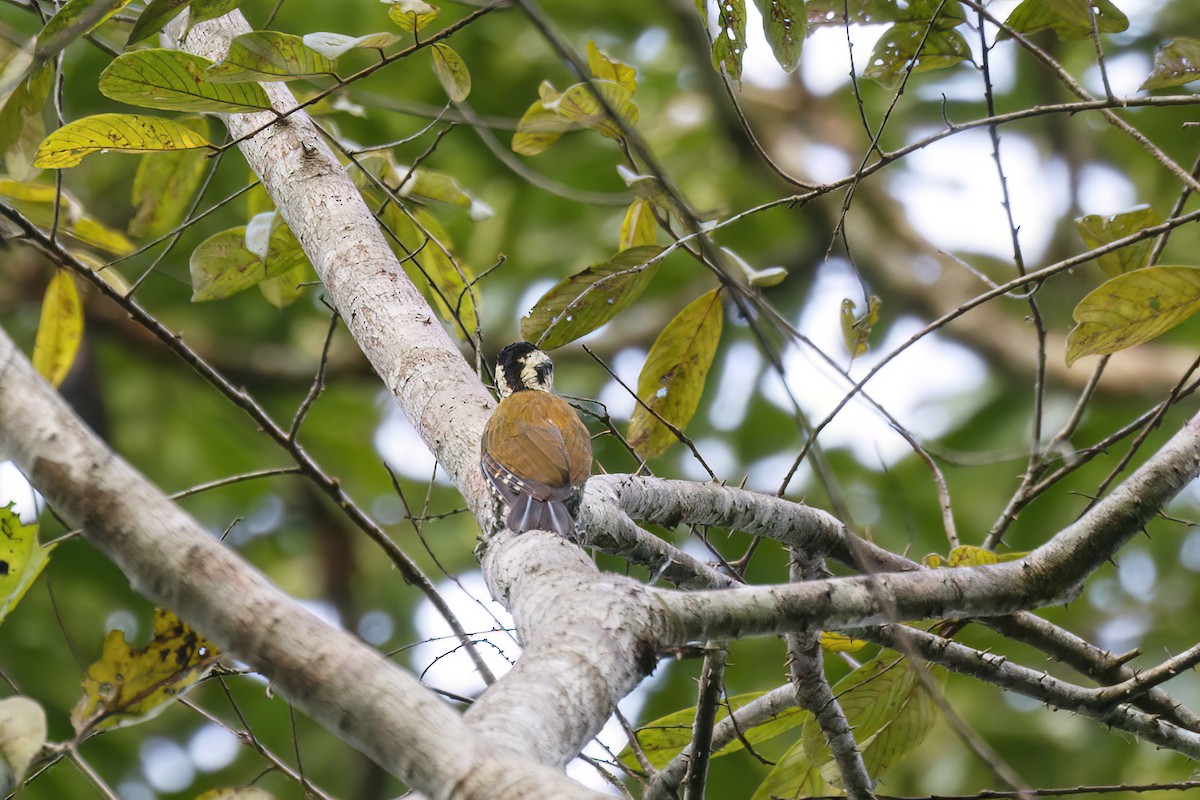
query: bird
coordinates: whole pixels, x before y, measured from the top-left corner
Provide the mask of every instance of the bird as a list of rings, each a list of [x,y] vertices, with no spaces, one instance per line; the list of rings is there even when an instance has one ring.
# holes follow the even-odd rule
[[[552,531],[567,539],[575,539],[577,512],[585,483],[590,475],[593,457],[589,432],[573,408],[553,391],[553,362],[542,350],[527,342],[517,342],[504,347],[498,355],[495,382],[501,400],[487,422],[481,442],[481,470],[509,511],[505,526],[516,533],[534,530]]]

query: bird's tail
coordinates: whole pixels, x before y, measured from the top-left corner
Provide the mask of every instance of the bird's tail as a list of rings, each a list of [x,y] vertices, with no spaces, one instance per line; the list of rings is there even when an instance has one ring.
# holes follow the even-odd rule
[[[541,500],[522,493],[514,502],[507,520],[507,527],[518,533],[533,530],[552,531],[565,538],[574,539],[575,525],[573,516],[565,503],[561,500],[552,498]]]

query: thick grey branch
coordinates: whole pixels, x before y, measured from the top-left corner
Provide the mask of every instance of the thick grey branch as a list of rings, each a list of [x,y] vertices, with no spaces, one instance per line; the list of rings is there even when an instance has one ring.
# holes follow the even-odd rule
[[[177,612],[219,646],[266,675],[279,693],[408,783],[437,797],[503,797],[500,787],[515,793],[549,785],[561,797],[592,796],[554,770],[500,755],[465,725],[460,717],[409,674],[354,637],[319,620],[219,542],[83,425],[61,398],[35,371],[6,334],[0,329],[0,447],[65,519],[81,526],[87,539],[119,566],[139,593]]]
[[[680,639],[670,643],[782,632],[810,624],[834,629],[889,622],[888,610],[880,607],[879,597],[888,599],[901,619],[942,618],[956,616],[992,616],[1064,601],[1078,592],[1083,581],[1118,550],[1200,472],[1200,418],[1193,418],[1139,469],[1076,522],[1021,560],[984,567],[894,573],[808,582],[804,584],[689,593],[650,589],[673,614]]]

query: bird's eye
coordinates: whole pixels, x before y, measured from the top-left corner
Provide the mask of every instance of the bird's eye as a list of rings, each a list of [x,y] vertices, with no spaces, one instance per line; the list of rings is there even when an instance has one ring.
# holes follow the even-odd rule
[[[544,382],[546,378],[552,374],[553,370],[553,365],[548,362],[543,362],[536,365],[535,368],[536,373],[540,382]]]

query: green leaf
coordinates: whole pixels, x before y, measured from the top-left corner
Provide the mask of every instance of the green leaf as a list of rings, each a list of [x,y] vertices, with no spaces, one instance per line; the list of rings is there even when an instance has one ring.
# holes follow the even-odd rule
[[[514,152],[522,155],[531,156],[539,154],[560,138],[563,133],[575,127],[572,123],[558,114],[554,107],[560,95],[548,81],[543,81],[539,88],[539,99],[529,107],[518,122],[517,131],[512,140],[511,147]]]
[[[645,266],[647,262],[662,254],[662,248],[655,246],[642,246],[624,250],[607,262],[593,265],[563,280],[544,295],[521,321],[522,338],[545,349],[552,350],[595,330],[610,320],[636,300],[653,279],[658,269],[658,262]]]
[[[655,768],[661,769],[691,743],[696,710],[693,706],[672,713],[647,723],[637,729],[636,736],[643,753]],[[711,756],[715,759],[744,749],[746,743],[757,745],[803,725],[810,717],[808,712],[792,706],[779,712],[759,725],[741,730],[742,738],[736,738]],[[727,703],[717,707],[714,721],[719,722],[728,716],[730,707],[737,710],[765,695],[765,691],[729,696]],[[639,766],[631,748],[627,746],[620,755],[620,760],[632,767]]]
[[[38,174],[32,163],[38,146],[45,136],[43,109],[53,83],[53,63],[47,62],[19,82],[0,110],[0,151],[3,155],[7,174],[16,180],[30,180]]]
[[[637,393],[639,400],[680,431],[687,425],[698,407],[707,375],[717,348],[723,321],[723,311],[719,288],[703,295],[680,312],[659,335],[652,346],[639,376]],[[634,409],[627,436],[629,443],[641,458],[648,459],[662,454],[676,439],[676,435],[640,403]]]
[[[438,7],[420,0],[400,0],[391,4],[388,13],[389,18],[403,30],[410,33],[418,33],[431,22],[438,14]]]
[[[105,636],[101,658],[88,667],[82,685],[84,693],[71,712],[71,721],[79,737],[136,724],[155,717],[211,670],[219,654],[216,648],[169,611],[155,608],[153,627],[154,636],[145,647],[135,650],[126,642],[123,631],[113,630]]]
[[[411,218],[394,203],[389,203],[383,214],[383,223],[396,238],[389,240],[397,257],[414,283],[423,289],[425,295],[440,315],[461,338],[466,337],[463,328],[473,333],[479,323],[473,297],[467,283],[474,277],[466,264],[457,264],[445,250],[452,246],[449,235],[433,216],[423,209],[413,209]]]
[[[32,363],[37,372],[53,386],[58,387],[66,377],[73,364],[82,339],[84,323],[83,310],[78,291],[71,274],[59,269],[49,282],[43,298],[41,313],[33,350]]]
[[[1094,249],[1158,224],[1160,220],[1150,206],[1140,206],[1129,211],[1106,217],[1094,214],[1081,217],[1074,220],[1078,232],[1088,247]],[[1142,240],[1098,257],[1096,263],[1106,275],[1111,277],[1147,266],[1154,241],[1151,236]]]
[[[219,63],[208,68],[204,76],[211,82],[230,83],[264,81],[280,81],[335,75],[335,63],[306,46],[301,37],[276,31],[253,31],[239,35],[233,39],[225,58]]]
[[[1200,78],[1200,39],[1180,37],[1169,42],[1158,50],[1155,54],[1152,72],[1138,89],[1149,90],[1178,86]]]
[[[638,247],[655,245],[658,224],[653,214],[653,204],[647,200],[639,198],[633,201],[627,210],[621,228],[618,252]]]
[[[471,77],[466,65],[456,51],[449,46],[441,42],[433,43],[431,51],[433,68],[438,79],[450,99],[454,102],[461,102],[465,100],[471,91]]]
[[[1189,266],[1158,266],[1139,269],[1119,275],[1105,282],[1082,299],[1072,314],[1077,324],[1068,334],[1066,361],[1068,366],[1082,356],[1113,353],[1151,340],[1186,320],[1200,308],[1200,269]]]
[[[807,13],[804,0],[755,0],[755,4],[759,10],[763,19],[764,33],[776,60],[785,72],[793,72],[798,66],[806,31]]]
[[[570,87],[548,107],[576,126],[596,131],[609,138],[620,139],[624,136],[620,126],[609,115],[596,95],[602,96],[607,104],[624,123],[626,127],[632,127],[638,120],[638,108],[631,102],[632,93],[621,85],[607,81],[594,81],[590,83],[579,83]]]
[[[13,503],[4,506],[0,507],[0,623],[14,609],[47,564],[51,553],[56,545],[42,546],[37,539],[38,526],[34,524],[24,525],[13,509]]]
[[[305,263],[299,265],[276,277],[259,282],[258,287],[263,296],[272,306],[282,309],[292,304],[304,294],[304,284],[314,279],[314,273],[306,259]]]
[[[203,242],[193,251],[190,260],[190,272],[193,291],[192,302],[199,302],[226,298],[269,279],[283,275],[300,266],[307,264],[307,259],[291,231],[279,221],[273,211],[256,216],[250,225],[219,232]]]
[[[257,83],[234,84],[212,83],[205,78],[205,71],[214,64],[206,58],[176,50],[160,49],[144,49],[122,54],[112,61],[99,76],[99,91],[112,100],[156,109],[198,112],[242,112],[269,109],[271,105],[264,89]]]
[[[908,72],[916,73],[947,68],[957,63],[971,60],[970,47],[963,36],[956,30],[944,30],[930,27],[928,23],[906,22],[895,24],[882,35],[876,44],[864,76],[890,89],[896,89]]]
[[[36,58],[40,60],[48,59],[72,42],[93,30],[128,4],[131,0],[68,0],[46,24],[38,36],[35,52]]]
[[[936,720],[937,706],[920,685],[919,679],[911,664],[894,653],[885,651],[838,682],[833,688],[854,735],[869,774],[876,779],[920,744]],[[841,778],[818,723],[811,717],[805,722],[801,738],[776,764],[754,795],[754,800],[764,800],[771,796],[794,797],[804,794],[828,794],[827,785],[839,786]],[[940,667],[928,667],[936,680],[944,682],[946,674]]]
[[[1056,36],[1062,41],[1089,38],[1092,32],[1091,13],[1095,13],[1096,30],[1100,33],[1118,33],[1128,29],[1128,18],[1108,0],[1024,0],[1009,16],[1005,24],[1016,32],[1027,35],[1048,29],[1053,30]],[[997,40],[1011,38],[1007,31],[1001,30]]]
[[[139,16],[130,33],[126,43],[127,48],[158,32],[189,5],[192,0],[151,0]]]
[[[136,237],[156,237],[176,227],[183,219],[191,204],[196,192],[202,183],[209,160],[204,152],[193,150],[145,154],[141,159],[134,177],[132,189],[132,203],[137,210],[128,227],[129,234]],[[207,122],[201,117],[179,121],[191,127],[203,136],[207,135]]]
[[[594,41],[588,39],[587,49],[589,68],[593,78],[602,81],[607,81],[618,84],[627,90],[631,96],[636,92],[636,71],[633,67],[610,58],[597,47]]]
[[[335,60],[346,52],[352,49],[369,49],[382,50],[401,40],[400,35],[387,32],[381,32],[355,37],[329,32],[318,32],[305,35],[301,38],[305,45],[316,52],[330,59]]]
[[[99,152],[118,152],[135,153],[206,148],[211,146],[207,139],[186,126],[168,119],[142,115],[109,113],[91,116],[70,122],[47,136],[39,145],[33,166],[50,169],[60,169],[72,167],[80,163],[85,156]]]
[[[239,6],[241,0],[192,0],[189,13],[188,30],[200,23],[223,16]]]
[[[723,67],[726,73],[734,81],[740,80],[742,71],[742,62],[746,47],[746,21],[745,0],[721,0],[716,3],[718,29],[712,38],[711,53],[713,69],[719,73]],[[707,13],[701,12],[701,22],[707,27]]]
[[[0,700],[0,796],[8,796],[23,780],[27,769],[45,744],[47,733],[47,726],[44,710],[35,700],[20,696],[11,696]]]

